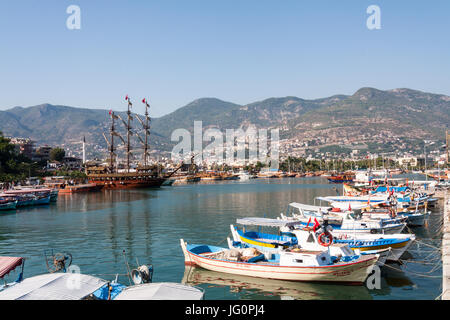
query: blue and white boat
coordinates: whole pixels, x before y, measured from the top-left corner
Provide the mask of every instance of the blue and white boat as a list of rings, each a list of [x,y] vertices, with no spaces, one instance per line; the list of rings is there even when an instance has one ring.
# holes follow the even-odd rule
[[[117,282],[117,278],[113,281],[108,281],[94,276],[77,273],[55,272],[35,276],[23,279],[23,272],[25,259],[21,257],[0,257],[0,279],[4,278],[5,276],[16,268],[22,266],[20,273],[17,280],[0,286],[0,300],[183,300],[187,299],[192,300],[199,300],[204,298],[204,292],[202,289],[182,284],[165,282],[161,283],[142,282],[138,274],[134,273],[133,279],[135,285],[127,287]]]
[[[362,233],[383,234],[394,234],[402,232],[406,225],[403,219],[393,219],[389,218],[383,219],[372,219],[360,218],[352,211],[330,211],[330,207],[314,206],[297,203],[290,203],[287,211],[287,215],[281,214],[280,220],[295,221],[300,221],[300,225],[299,228],[303,228],[313,224],[316,218],[321,224],[325,217],[332,228],[331,233],[335,236],[342,234],[358,234]],[[289,232],[289,230],[283,227],[282,232]],[[314,216],[310,213],[314,212]],[[327,210],[323,211],[325,207]]]
[[[358,248],[354,248],[346,244],[336,242],[334,239],[327,245],[322,243],[320,239],[324,230],[323,227],[317,229],[317,233],[313,228],[295,229],[290,233],[276,234],[266,233],[255,231],[250,231],[240,230],[232,225],[230,225],[233,241],[228,240],[229,247],[253,247],[263,252],[279,251],[287,248],[296,246],[305,250],[318,251],[327,251],[334,256],[351,256],[357,254],[377,254],[381,255],[376,265],[383,266],[390,253],[390,247],[386,246],[382,248],[367,248],[356,253]],[[245,226],[272,227],[279,229],[288,226],[296,225],[290,222],[274,219],[256,218],[253,217],[249,218],[238,219],[236,222]]]
[[[18,201],[14,198],[9,197],[11,196],[5,195],[0,195],[0,211],[2,211],[15,210],[17,206]]]
[[[49,194],[45,194],[47,195],[36,195],[33,200],[32,203],[33,207],[35,205],[43,205],[50,204],[51,199],[51,195]]]
[[[379,259],[379,255],[357,255],[341,257],[333,256],[326,251],[310,251],[293,247],[277,252],[262,253],[254,248],[233,249],[203,244],[189,244],[180,238],[181,247],[185,258],[185,264],[198,266],[208,270],[232,274],[270,279],[297,281],[312,281],[363,284],[365,280]]]

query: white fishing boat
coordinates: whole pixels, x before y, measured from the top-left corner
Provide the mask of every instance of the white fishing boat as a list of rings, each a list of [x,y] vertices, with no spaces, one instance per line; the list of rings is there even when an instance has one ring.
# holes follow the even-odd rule
[[[368,275],[372,270],[380,255],[372,255],[345,257],[334,259],[325,251],[309,251],[297,248],[289,248],[277,253],[262,254],[254,248],[238,249],[232,249],[206,245],[189,244],[180,238],[180,242],[185,258],[185,265],[195,265],[213,271],[263,278],[283,280],[303,281],[339,282],[344,283],[363,284]]]
[[[379,234],[392,234],[401,233],[407,224],[398,219],[370,219],[360,218],[352,211],[340,211],[342,210],[333,211],[326,207],[306,205],[298,203],[290,203],[287,211],[287,215],[281,213],[280,220],[297,221],[301,222],[300,228],[306,227],[314,223],[314,219],[317,219],[321,224],[325,217],[332,228],[331,234],[335,235],[351,233],[354,234],[366,233]],[[281,231],[286,232],[290,232],[289,228],[283,227]]]
[[[291,247],[298,247],[305,250],[318,251],[326,251],[332,256],[353,256],[356,254],[348,244],[344,243],[335,243],[332,236],[328,243],[324,243],[323,237],[329,232],[327,226],[321,226],[316,229],[311,228],[294,229],[290,234],[280,235],[251,231],[239,230],[231,224],[230,228],[233,240],[228,239],[229,248],[238,247],[244,248],[247,247],[253,247],[263,252],[269,251],[270,252],[279,251]],[[296,223],[273,219],[249,217],[247,218],[237,219],[237,223],[245,226],[268,227],[273,227],[279,229],[295,225]],[[386,247],[371,250],[367,249],[361,254],[379,254],[378,266],[383,266],[390,252],[390,247]]]
[[[404,234],[400,233],[398,234],[357,234],[359,235],[352,234],[340,235],[333,239],[335,243],[348,245],[353,250],[362,253],[367,251],[380,250],[391,248],[386,260],[391,261],[399,261],[403,254],[408,250],[415,240],[416,238],[414,234]]]
[[[365,204],[369,205],[372,204],[386,203],[388,200],[388,195],[362,195],[360,196],[333,196],[317,197],[316,199],[320,201],[331,202],[342,202],[347,204],[348,207],[348,205],[355,206],[359,204]]]
[[[245,181],[249,180],[251,176],[248,172],[242,171],[241,171],[237,173],[237,175],[241,181]]]
[[[429,216],[430,212],[423,210],[409,210],[405,209],[403,210],[395,211],[396,217],[400,217],[405,219],[407,226],[413,227],[422,226],[425,224],[425,220],[427,216]],[[389,209],[373,209],[371,210],[362,212],[362,217],[370,219],[387,219],[391,217],[392,211],[389,211]]]

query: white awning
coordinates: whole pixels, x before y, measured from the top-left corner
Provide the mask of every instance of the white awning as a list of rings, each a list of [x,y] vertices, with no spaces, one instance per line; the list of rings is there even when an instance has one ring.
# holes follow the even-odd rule
[[[125,288],[114,300],[199,300],[203,299],[204,293],[202,290],[194,287],[176,283],[166,283],[152,283],[137,285]]]
[[[291,221],[275,219],[263,218],[253,217],[249,217],[247,218],[243,218],[235,220],[238,224],[245,225],[261,226],[272,227],[284,227],[298,225],[302,223],[299,221]]]
[[[99,278],[87,275],[72,273],[54,273],[50,274],[44,274],[24,279],[23,281],[13,285],[0,292],[0,300],[79,300],[89,295],[107,283],[108,282]]]
[[[321,206],[308,205],[294,202],[292,203],[290,203],[289,206],[300,209],[300,210],[313,211],[319,211],[323,212],[327,211],[332,208],[331,207]]]

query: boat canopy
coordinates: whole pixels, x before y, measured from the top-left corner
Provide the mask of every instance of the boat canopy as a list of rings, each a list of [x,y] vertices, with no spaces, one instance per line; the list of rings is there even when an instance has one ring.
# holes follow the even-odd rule
[[[291,221],[275,219],[266,218],[252,217],[246,217],[248,218],[244,218],[238,219],[236,221],[237,223],[243,225],[263,226],[270,227],[286,227],[293,226],[301,224],[301,222],[299,221]]]
[[[53,190],[51,189],[45,188],[42,188],[38,189],[28,189],[12,190],[8,190],[3,192],[6,194],[13,195],[18,194],[35,193],[45,193],[50,192]]]
[[[1,256],[0,259],[0,279],[2,278],[17,267],[21,265],[22,265],[24,259],[21,257],[9,257]]]
[[[332,207],[334,208],[338,208],[342,210],[348,210],[350,205],[352,210],[359,210],[367,207],[371,207],[380,205],[382,203],[387,203],[387,201],[379,201],[379,198],[375,203],[373,200],[365,202],[358,201],[356,196],[354,202],[350,197],[345,201],[337,201],[332,198],[326,197],[317,197],[316,199],[320,201],[324,201],[329,202]]]
[[[92,276],[74,273],[50,273],[27,278],[22,281],[11,286],[0,292],[0,300],[79,300],[84,298],[106,284],[107,284],[107,281]]]
[[[166,283],[150,283],[133,286],[125,288],[121,293],[120,292],[114,300],[199,300],[203,299],[204,293],[202,290],[191,286],[175,283]]]
[[[388,188],[390,191],[399,192],[405,192],[407,191],[411,189],[408,187],[394,187],[392,186]],[[377,189],[373,192],[376,193],[382,193],[387,191],[387,187],[383,186],[379,186],[381,187],[377,187]]]
[[[331,204],[333,208],[338,208],[341,210],[360,210],[364,208],[368,208],[369,207],[378,205],[380,203],[376,203],[372,205],[370,205],[366,203],[357,203],[339,202],[332,202]]]
[[[294,202],[293,202],[288,205],[294,208],[296,208],[300,210],[313,211],[329,211],[331,208],[332,207],[308,205]]]

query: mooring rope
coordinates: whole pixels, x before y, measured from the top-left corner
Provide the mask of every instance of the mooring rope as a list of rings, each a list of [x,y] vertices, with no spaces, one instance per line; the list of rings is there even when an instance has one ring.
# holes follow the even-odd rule
[[[419,273],[407,270],[404,270],[396,268],[387,264],[384,265],[384,266],[400,272],[403,272],[413,274],[421,277],[432,278],[442,278],[442,276],[434,276],[428,275],[424,273]],[[434,270],[430,270],[433,271],[434,273]],[[431,272],[426,272],[429,273]]]

